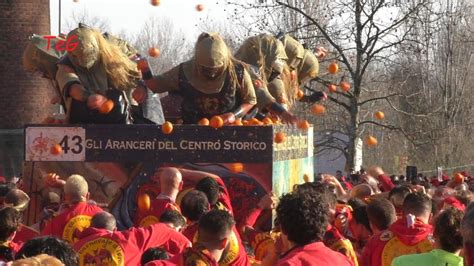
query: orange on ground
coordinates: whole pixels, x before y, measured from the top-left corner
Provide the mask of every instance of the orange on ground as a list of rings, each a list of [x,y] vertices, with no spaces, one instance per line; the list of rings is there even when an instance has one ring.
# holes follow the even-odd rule
[[[244,126],[249,125],[250,125],[250,124],[249,120],[242,120],[242,123]]]
[[[230,170],[235,173],[239,173],[242,172],[244,167],[242,163],[233,163],[229,165],[229,170]]]
[[[202,119],[198,121],[198,125],[205,126],[209,126],[210,122],[209,119],[205,118],[202,118]]]
[[[369,146],[376,146],[378,142],[376,138],[372,136],[368,136],[366,139],[366,144]]]
[[[243,124],[242,119],[241,118],[237,118],[234,122],[233,125],[236,126],[242,126]]]
[[[347,82],[341,81],[343,82],[340,82],[341,89],[346,92],[348,92],[349,91],[351,87],[349,83]]]
[[[148,52],[151,57],[159,57],[160,53],[160,50],[159,49],[155,47],[151,47]]]
[[[320,115],[324,114],[326,109],[325,108],[323,105],[319,104],[313,104],[311,107],[311,112],[316,115]]]
[[[328,68],[328,72],[331,74],[333,74],[337,73],[338,69],[339,68],[337,63],[335,62],[331,62],[333,63],[329,64]]]
[[[217,116],[213,116],[210,121],[209,125],[214,128],[216,129],[221,127],[224,126],[224,122],[222,118],[223,117]]]
[[[264,125],[272,125],[273,123],[272,119],[268,117],[265,117],[262,121]]]
[[[281,132],[279,132],[275,134],[274,141],[276,143],[281,143],[285,141],[285,134]]]
[[[156,6],[158,6],[160,4],[160,0],[151,0],[151,5]]]
[[[149,210],[150,208],[151,203],[150,196],[146,193],[142,194],[141,194],[138,199],[138,207],[140,211],[144,212]]]
[[[385,117],[383,112],[379,111],[375,113],[375,117],[380,120],[384,119],[384,117]]]
[[[106,114],[110,112],[114,107],[114,102],[112,100],[108,100],[104,102],[99,109],[99,112],[103,114]]]
[[[309,129],[310,125],[307,120],[299,120],[297,123],[297,127],[301,130],[305,131]]]
[[[168,134],[172,133],[173,129],[173,124],[171,122],[167,121],[161,126],[161,129],[164,134]]]
[[[328,88],[329,92],[336,92],[337,90],[337,86],[333,84],[329,84],[331,85],[328,85]]]
[[[204,5],[200,4],[199,4],[197,5],[196,6],[196,10],[199,12],[204,10]]]
[[[54,155],[58,155],[62,153],[63,151],[62,147],[58,144],[56,144],[52,146],[50,150],[50,153]]]
[[[263,125],[263,122],[262,122],[256,118],[251,118],[249,121],[249,125]]]

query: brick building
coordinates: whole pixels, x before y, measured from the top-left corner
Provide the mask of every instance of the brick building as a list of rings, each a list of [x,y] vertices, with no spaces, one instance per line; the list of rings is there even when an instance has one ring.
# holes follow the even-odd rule
[[[50,83],[39,75],[25,72],[22,67],[22,55],[28,41],[28,37],[32,34],[50,34],[50,5],[49,0],[0,0],[0,51],[3,51],[0,55],[0,113],[0,175],[9,177],[21,174],[21,165],[23,158],[23,125],[31,123],[40,123],[52,110],[53,106],[49,103],[53,93]]]

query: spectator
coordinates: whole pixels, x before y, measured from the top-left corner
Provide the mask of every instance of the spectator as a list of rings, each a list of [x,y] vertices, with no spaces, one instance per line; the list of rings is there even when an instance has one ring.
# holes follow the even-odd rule
[[[470,203],[467,208],[461,224],[461,232],[463,237],[464,247],[464,258],[466,262],[466,265],[474,265],[474,203]]]
[[[41,254],[36,256],[23,259],[16,260],[12,262],[11,266],[23,266],[27,265],[30,266],[39,265],[58,266],[62,266],[66,265],[64,264],[59,260],[53,256],[52,256],[45,254]]]
[[[79,260],[77,255],[70,245],[65,241],[62,240],[55,237],[40,237],[27,241],[16,255],[15,257],[16,259],[23,258],[27,258],[35,256],[42,254],[46,254],[54,257],[58,259],[66,266],[79,266]]]
[[[150,248],[143,253],[141,257],[141,261],[140,262],[142,266],[143,266],[149,262],[156,260],[167,260],[170,258],[169,257],[166,251],[162,248],[152,247],[154,248]]]
[[[169,253],[173,255],[178,254],[191,245],[189,241],[182,235],[166,225],[162,223],[157,223],[145,228],[134,228],[124,231],[116,231],[116,222],[115,217],[111,214],[106,212],[102,212],[95,215],[92,219],[91,227],[87,228],[81,235],[80,240],[74,245],[74,249],[78,252],[81,265],[86,265],[92,263],[100,264],[108,261],[112,261],[119,265],[139,265],[142,253],[149,248],[154,247],[162,247]]]
[[[425,266],[440,265],[464,266],[463,259],[460,255],[463,245],[463,238],[460,231],[460,226],[463,215],[463,212],[457,209],[449,207],[443,211],[435,218],[434,225],[434,234],[435,244],[438,248],[434,249],[427,253],[406,255],[395,258],[392,263],[393,266],[405,265],[408,266]]]
[[[290,250],[281,256],[276,265],[352,265],[345,256],[326,247],[322,241],[328,224],[328,206],[323,197],[319,196],[314,193],[291,193],[285,195],[280,198],[280,202],[277,208],[277,218],[280,224],[283,236],[289,242]]]
[[[210,211],[210,206],[206,196],[202,191],[194,190],[186,194],[181,201],[182,214],[188,219],[189,223],[183,232],[184,235],[195,245],[197,236],[199,236],[198,230],[203,216]],[[232,251],[230,252],[226,252],[223,259],[225,261],[230,265],[248,265],[248,261],[247,254],[241,240],[240,235],[235,225],[232,228],[232,236],[228,244]]]
[[[433,244],[431,241],[432,227],[429,223],[432,205],[430,198],[426,195],[421,193],[411,193],[405,197],[403,205],[403,216],[390,226],[388,230],[383,231],[379,234],[375,235],[372,239],[365,247],[362,260],[362,265],[390,265],[395,257],[411,254],[427,252],[433,249]]]
[[[102,209],[94,204],[88,203],[89,195],[87,182],[84,177],[77,175],[72,175],[65,181],[64,190],[66,205],[61,209],[59,214],[47,223],[44,227],[41,236],[50,235],[59,237],[73,244],[77,242],[79,234],[86,228],[89,227],[92,216],[102,211]]]
[[[402,216],[402,212],[403,202],[405,198],[411,191],[409,187],[405,185],[401,185],[403,186],[398,186],[393,188],[389,193],[388,198],[392,203],[395,208],[397,216],[400,217]]]
[[[18,213],[15,209],[10,207],[7,207],[0,210],[0,262],[5,262],[12,261],[15,253],[19,250],[20,246],[14,242],[12,240],[16,231],[17,231],[19,224],[18,216],[19,217]]]
[[[375,199],[370,202],[367,206],[367,213],[372,231],[374,234],[378,234],[383,231],[387,229],[395,222],[397,218],[395,208],[391,202],[386,199],[381,198],[379,199]]]
[[[381,188],[382,192],[388,192],[395,187],[391,180],[380,167],[376,166],[372,166],[368,171],[368,174],[375,178],[379,181]]]
[[[244,254],[239,251],[238,240],[238,236],[235,232],[235,222],[233,218],[227,211],[219,210],[211,210],[202,216],[199,222],[197,240],[194,244],[193,248],[189,248],[184,252],[170,259],[170,262],[154,261],[146,265],[148,266],[163,265],[199,265],[214,266],[221,265],[250,266],[246,253],[245,256],[238,256],[237,260],[231,258],[238,254]]]
[[[181,232],[181,229],[185,227],[186,223],[186,222],[185,218],[181,215],[181,213],[175,210],[171,210],[169,209],[164,211],[161,215],[159,219],[160,222],[165,224],[174,229],[178,232]]]
[[[11,189],[5,197],[4,206],[10,206],[14,208],[18,211],[19,217],[19,226],[14,237],[12,241],[20,245],[33,238],[39,236],[39,232],[32,228],[25,225],[22,222],[21,224],[23,213],[28,207],[28,204],[30,200],[29,196],[26,193],[19,189]]]
[[[149,210],[137,210],[137,213],[135,217],[135,225],[144,227],[158,222],[160,216],[164,211],[168,209],[175,210],[179,211],[179,207],[176,203],[176,198],[181,189],[183,185],[182,176],[181,172],[176,168],[168,167],[170,168],[163,168],[158,171],[158,175],[161,192],[156,198],[157,199],[152,199]]]

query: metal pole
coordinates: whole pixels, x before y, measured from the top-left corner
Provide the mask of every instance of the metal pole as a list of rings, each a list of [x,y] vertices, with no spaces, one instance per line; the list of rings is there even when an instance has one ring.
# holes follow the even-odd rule
[[[59,4],[59,10],[58,25],[59,23],[58,28],[58,35],[62,34],[61,33],[61,0],[58,0]]]

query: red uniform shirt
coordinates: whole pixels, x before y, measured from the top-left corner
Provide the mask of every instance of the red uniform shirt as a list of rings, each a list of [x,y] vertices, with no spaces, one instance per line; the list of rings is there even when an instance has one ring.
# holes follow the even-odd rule
[[[12,241],[20,245],[22,245],[29,240],[34,238],[40,235],[40,233],[34,229],[25,225],[21,224],[20,225]]]
[[[90,227],[81,234],[81,239],[73,246],[79,256],[80,265],[111,265],[106,263],[111,261],[115,263],[114,265],[140,265],[140,260],[142,255],[148,248],[155,247],[160,247],[164,249],[171,255],[175,255],[182,252],[192,244],[181,234],[165,224],[157,223],[145,228],[134,228],[124,231],[117,231],[111,232],[105,229],[99,229]]]
[[[221,259],[221,263],[225,263],[225,265],[238,266],[245,266],[250,264],[247,254],[240,238],[240,236],[237,230],[234,225],[233,232],[229,240],[229,249],[225,258]],[[195,240],[197,240],[198,226],[197,222],[190,226],[186,227],[183,233],[192,243],[195,243]]]
[[[143,212],[138,209],[135,218],[135,225],[138,226],[145,227],[159,222],[159,218],[164,211],[169,209],[174,210],[180,212],[179,206],[169,198],[162,197],[158,196],[158,198],[152,200],[151,205],[149,210]]]
[[[427,252],[434,248],[431,239],[431,235],[432,229],[431,225],[424,224],[417,219],[412,227],[408,227],[407,224],[406,219],[399,219],[386,230],[374,236],[367,242],[363,251],[361,266],[377,266],[381,265],[386,266],[390,266],[393,259],[398,256],[411,254]]]
[[[219,194],[218,203],[223,207],[229,212],[232,214],[233,214],[233,210],[231,202],[230,195],[225,185],[225,184],[221,178],[217,178],[215,179],[221,188],[221,193]],[[223,208],[218,208],[221,209]]]
[[[325,266],[351,266],[352,264],[345,256],[338,252],[332,250],[324,245],[323,242],[315,242],[301,247],[297,247],[292,249],[282,256],[278,261],[276,265],[279,266],[290,266],[297,265],[308,266],[312,265]]]
[[[101,208],[95,205],[84,202],[80,202],[65,209],[57,216],[55,217],[46,224],[41,233],[41,235],[51,235],[56,236],[73,244],[77,241],[80,234],[84,229],[90,226],[91,220],[94,215],[98,213],[103,211]]]

